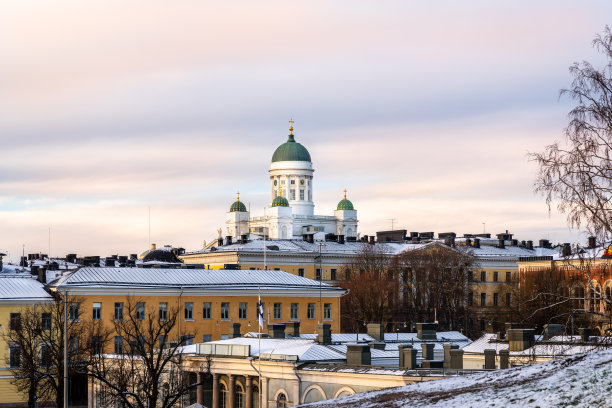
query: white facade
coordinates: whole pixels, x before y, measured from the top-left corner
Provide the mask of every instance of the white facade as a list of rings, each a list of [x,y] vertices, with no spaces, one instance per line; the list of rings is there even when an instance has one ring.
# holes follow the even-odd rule
[[[273,160],[269,170],[270,196],[270,203],[266,209],[264,216],[252,217],[245,207],[233,205],[227,216],[225,235],[237,238],[248,232],[259,235],[265,235],[270,239],[301,239],[303,235],[310,235],[320,232],[341,235],[348,237],[358,237],[358,225],[357,212],[346,198],[342,201],[350,204],[350,209],[336,209],[332,215],[314,215],[314,169],[310,160],[290,160]],[[289,144],[289,151],[295,144],[305,152],[305,148],[294,141],[291,133],[289,141],[279,148]],[[280,196],[284,197],[286,201],[279,199],[275,204],[275,199]]]

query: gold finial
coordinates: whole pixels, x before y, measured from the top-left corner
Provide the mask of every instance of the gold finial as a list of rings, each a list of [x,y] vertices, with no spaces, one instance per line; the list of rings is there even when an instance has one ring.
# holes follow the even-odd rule
[[[344,199],[347,199],[347,194],[346,196],[347,191],[345,187],[344,192]]]
[[[290,131],[290,135],[293,135],[293,124],[294,122],[292,118],[291,117],[289,121],[290,125],[289,129]]]
[[[240,200],[239,199],[240,193],[241,192],[237,191],[237,199],[238,203]]]

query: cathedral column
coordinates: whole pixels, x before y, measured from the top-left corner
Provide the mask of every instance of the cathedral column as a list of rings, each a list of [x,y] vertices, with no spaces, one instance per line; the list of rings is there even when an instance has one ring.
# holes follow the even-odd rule
[[[229,408],[235,408],[235,376],[231,374],[228,374],[229,380],[228,385],[229,391],[228,389],[229,403]]]
[[[252,376],[247,375],[246,378],[246,408],[253,408],[253,378]]]
[[[212,401],[212,408],[220,408],[220,397],[219,378],[219,374],[214,373],[213,376],[213,388],[212,392],[213,396]]]
[[[197,403],[201,405],[203,405],[204,399],[204,383],[203,385],[204,377],[204,373],[198,371],[197,376],[197,380],[199,384],[198,386],[197,384]]]

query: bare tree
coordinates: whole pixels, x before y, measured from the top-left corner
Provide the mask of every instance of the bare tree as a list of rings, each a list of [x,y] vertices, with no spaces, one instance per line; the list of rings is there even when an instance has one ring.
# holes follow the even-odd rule
[[[68,297],[65,302],[57,297],[53,303],[24,308],[14,315],[14,319],[10,328],[3,336],[15,352],[19,352],[19,364],[12,364],[10,370],[14,377],[12,381],[18,390],[28,395],[28,407],[34,407],[34,397],[41,401],[54,401],[57,407],[63,406],[64,392],[64,332],[65,328],[64,319],[64,308],[66,304],[69,352],[68,357],[68,368],[69,376],[73,377],[82,361],[90,352],[84,347],[86,328],[80,321],[80,310],[81,298]]]
[[[549,209],[555,202],[559,211],[566,214],[569,225],[573,227],[585,227],[587,231],[596,236],[603,242],[608,242],[612,232],[612,164],[611,160],[612,148],[612,33],[607,25],[602,36],[598,34],[593,41],[593,45],[608,60],[602,69],[597,69],[588,62],[574,63],[570,68],[570,72],[574,78],[570,88],[561,90],[561,96],[568,96],[578,103],[569,113],[569,123],[565,131],[565,143],[556,142],[545,148],[544,152],[530,154],[531,159],[538,164],[539,168],[534,189],[545,196]]]
[[[106,339],[91,335],[89,348],[97,352],[92,353],[83,368],[85,373],[100,385],[98,392],[106,403],[111,404],[119,403],[129,407],[150,408],[168,408],[173,406],[193,388],[199,384],[189,382],[189,377],[184,370],[182,348],[187,342],[188,336],[177,337],[179,314],[176,309],[163,309],[157,310],[151,307],[145,307],[145,303],[129,296],[121,319],[114,319],[114,337]]]
[[[344,268],[345,279],[342,286],[350,291],[342,300],[342,314],[343,330],[358,331],[366,322],[387,322],[392,319],[394,303],[398,292],[398,280],[393,270],[389,268],[392,255],[381,245],[363,244],[363,247],[352,263]]]
[[[438,320],[440,327],[449,330],[455,330],[465,326],[466,299],[468,280],[468,271],[473,264],[473,258],[469,253],[441,245],[437,245],[413,250],[405,251],[394,258],[393,267],[397,271],[401,287],[400,300],[397,310],[398,318],[413,322]]]

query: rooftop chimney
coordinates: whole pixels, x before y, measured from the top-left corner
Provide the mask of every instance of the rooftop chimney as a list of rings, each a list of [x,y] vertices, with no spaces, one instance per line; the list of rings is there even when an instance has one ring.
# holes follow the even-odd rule
[[[533,241],[529,240],[527,242],[527,246],[526,246],[528,250],[533,250]]]
[[[230,235],[226,236],[226,245],[232,245],[232,237],[233,236]]]
[[[294,321],[290,322],[285,322],[285,333],[293,337],[299,337],[300,335],[300,322],[298,321]]]
[[[370,236],[369,239],[369,243],[372,245],[376,244],[375,243],[375,238],[377,237],[373,236]]]
[[[506,248],[505,247],[505,240],[503,238],[499,238],[501,239],[498,239],[498,247],[502,249]]]
[[[437,328],[437,323],[417,323],[417,337],[422,340],[437,340],[436,332]]]
[[[331,344],[331,325],[327,323],[319,323],[317,326],[318,335],[316,339],[316,341],[320,344],[327,345]],[[365,346],[368,347],[369,350],[369,346]]]
[[[344,235],[338,235],[338,243],[340,244],[344,244],[345,242]]]
[[[285,337],[285,324],[280,323],[277,323],[273,324],[269,324],[268,327],[268,334],[270,338],[279,339],[284,339]]]
[[[479,238],[475,238],[474,241],[474,248],[480,248],[480,240]]]
[[[465,242],[466,244],[466,246],[471,247],[472,245],[472,240],[470,238],[466,238]]]
[[[359,344],[348,344],[347,349],[346,356],[348,365],[357,365],[355,366],[371,365],[371,351],[369,345]]]
[[[571,248],[571,244],[569,243],[564,243],[563,245],[562,252],[562,256],[566,257],[571,256],[572,251]]]
[[[229,335],[228,337],[231,338],[237,338],[241,337],[240,328],[241,328],[241,324],[239,323],[233,323],[232,326],[232,331]]]
[[[367,324],[367,334],[373,338],[377,341],[384,341],[384,325],[380,323],[371,323]]]
[[[508,329],[507,332],[507,336],[509,343],[509,351],[522,351],[534,345],[535,343],[535,329]]]
[[[588,238],[588,249],[592,249],[596,248],[596,237],[592,236],[591,236],[589,237]]]

